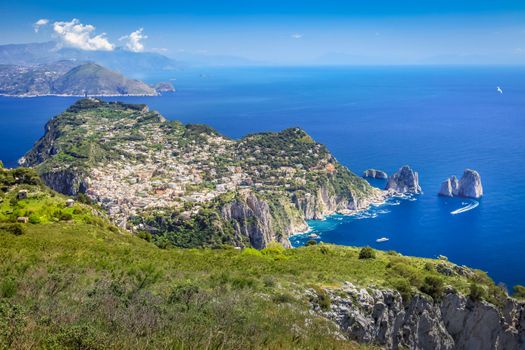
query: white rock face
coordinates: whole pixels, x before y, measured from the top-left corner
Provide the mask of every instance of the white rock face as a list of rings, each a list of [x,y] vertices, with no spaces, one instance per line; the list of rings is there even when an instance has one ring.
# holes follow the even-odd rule
[[[314,311],[335,322],[346,337],[359,342],[380,345],[383,349],[442,350],[508,350],[512,349],[521,350],[525,349],[525,303],[509,298],[505,307],[501,310],[485,301],[474,301],[451,290],[447,291],[440,302],[435,303],[426,296],[416,295],[408,302],[404,303],[398,291],[371,287],[365,289],[357,287],[347,281],[342,288],[337,290],[326,289],[331,299],[330,310],[322,311],[318,305],[313,305]]]
[[[368,169],[363,173],[363,177],[366,178],[386,179],[388,178],[388,176],[386,172],[380,170],[374,169]]]
[[[446,196],[451,197],[457,196],[469,198],[479,198],[483,196],[483,189],[480,176],[478,172],[474,170],[470,169],[466,169],[459,182],[455,175],[446,180],[441,184],[441,188],[438,194],[442,196]]]
[[[480,176],[478,172],[470,169],[465,169],[464,173],[459,182],[458,195],[462,197],[475,198],[479,198],[483,196],[483,189]]]
[[[417,194],[423,192],[419,184],[418,173],[414,171],[407,165],[399,169],[399,171],[390,176],[387,183],[385,190],[388,190],[403,194],[404,193],[415,193]]]
[[[441,188],[438,195],[451,197],[459,195],[458,194],[458,190],[459,184],[458,180],[455,175],[446,180],[442,183]]]

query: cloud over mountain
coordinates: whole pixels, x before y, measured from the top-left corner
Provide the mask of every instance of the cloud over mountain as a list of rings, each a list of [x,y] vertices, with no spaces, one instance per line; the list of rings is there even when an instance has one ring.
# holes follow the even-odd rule
[[[41,19],[40,19],[33,24],[34,31],[37,33],[38,33],[41,27],[46,25],[50,22],[48,21],[50,20],[43,18]]]
[[[148,36],[143,33],[143,28],[141,28],[125,36],[123,36],[118,40],[126,42],[125,43],[125,47],[130,51],[135,52],[140,52],[144,51],[144,46],[142,42],[141,41],[148,38]]]
[[[74,19],[68,22],[64,21],[53,22],[53,30],[55,35],[62,45],[90,51],[114,51],[115,45],[109,42],[104,33],[94,36],[95,26],[89,24],[85,25],[81,23],[78,19]]]

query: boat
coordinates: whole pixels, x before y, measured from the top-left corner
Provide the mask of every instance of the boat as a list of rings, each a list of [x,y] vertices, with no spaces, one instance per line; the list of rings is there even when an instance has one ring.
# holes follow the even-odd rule
[[[389,238],[384,237],[380,237],[382,238],[376,239],[376,242],[380,243],[383,242],[389,241]]]
[[[310,239],[316,239],[320,237],[316,234],[314,233],[313,233],[308,236]]]

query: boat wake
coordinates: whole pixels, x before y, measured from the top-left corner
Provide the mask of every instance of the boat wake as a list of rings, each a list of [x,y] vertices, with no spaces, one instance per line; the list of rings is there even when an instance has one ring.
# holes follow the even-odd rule
[[[466,206],[450,212],[450,214],[455,215],[463,213],[471,210],[477,208],[475,207],[479,206],[479,202],[474,200],[471,200]]]

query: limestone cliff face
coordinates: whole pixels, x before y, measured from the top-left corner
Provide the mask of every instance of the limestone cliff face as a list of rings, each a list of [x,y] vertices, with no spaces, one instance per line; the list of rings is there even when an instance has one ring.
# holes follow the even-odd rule
[[[361,196],[351,191],[345,196],[339,195],[334,195],[334,190],[328,185],[324,185],[319,187],[315,193],[294,194],[293,198],[293,202],[297,208],[304,214],[304,219],[309,220],[318,220],[322,219],[326,216],[339,212],[353,211],[365,209],[375,202],[379,202],[383,200],[385,195],[382,191],[375,189],[371,189],[369,194],[365,196]]]
[[[509,298],[506,307],[500,311],[494,306],[483,301],[475,302],[452,291],[448,291],[441,302],[435,303],[423,296],[416,296],[404,305],[398,291],[375,288],[359,288],[347,282],[341,290],[327,290],[332,300],[330,310],[324,312],[315,304],[314,309],[339,325],[344,335],[351,339],[361,342],[378,344],[387,349],[409,349],[420,350],[449,349],[495,350],[525,349],[525,304]]]
[[[293,211],[289,210],[291,208],[271,208],[268,201],[260,198],[251,191],[244,191],[237,199],[224,205],[221,210],[222,217],[226,220],[232,222],[235,231],[237,235],[248,237],[251,245],[257,249],[261,249],[268,245],[270,241],[277,241],[281,243],[286,247],[291,247],[287,238],[292,233],[306,230],[307,226],[303,219],[297,215],[293,215]],[[276,214],[277,209],[281,215]]]
[[[85,193],[88,187],[88,183],[87,178],[81,171],[77,171],[70,169],[63,170],[59,170],[46,172],[41,173],[41,177],[45,184],[57,192],[62,193],[68,195],[74,196],[80,193]]]

